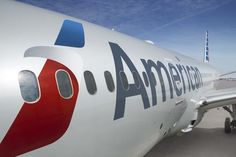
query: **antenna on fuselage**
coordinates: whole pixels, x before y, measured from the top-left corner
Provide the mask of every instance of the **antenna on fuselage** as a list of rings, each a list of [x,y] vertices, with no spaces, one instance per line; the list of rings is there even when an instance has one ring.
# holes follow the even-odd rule
[[[154,42],[150,40],[146,40],[144,41],[150,44],[154,45]]]
[[[209,42],[208,35],[208,31],[206,31],[205,42],[205,46],[204,57],[203,61],[204,63],[208,63],[209,61]]]

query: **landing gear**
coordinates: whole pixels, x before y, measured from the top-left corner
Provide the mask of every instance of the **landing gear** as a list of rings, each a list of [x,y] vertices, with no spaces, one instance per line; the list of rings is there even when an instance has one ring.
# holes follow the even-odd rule
[[[231,124],[230,119],[228,116],[225,120],[225,126],[224,127],[225,133],[229,134],[230,132],[231,134]]]
[[[229,134],[230,133],[232,132],[232,129],[236,128],[236,104],[232,104],[234,105],[230,105],[232,106],[232,110],[231,111],[230,107],[227,106],[223,107],[231,116],[233,120],[231,121],[229,117],[228,116],[225,120],[225,124],[224,127],[225,133]]]

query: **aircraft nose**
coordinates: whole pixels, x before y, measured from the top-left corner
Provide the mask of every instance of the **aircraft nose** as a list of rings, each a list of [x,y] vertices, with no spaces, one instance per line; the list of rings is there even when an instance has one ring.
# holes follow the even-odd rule
[[[21,95],[24,101],[24,103],[11,126],[6,135],[3,139],[0,145],[0,156],[15,156],[34,150],[52,143],[59,139],[65,133],[69,126],[71,119],[76,103],[77,98],[79,91],[79,85],[75,76],[72,71],[65,66],[55,61],[51,60],[47,60],[41,72],[37,78],[32,71],[26,70],[20,71],[18,77]]]

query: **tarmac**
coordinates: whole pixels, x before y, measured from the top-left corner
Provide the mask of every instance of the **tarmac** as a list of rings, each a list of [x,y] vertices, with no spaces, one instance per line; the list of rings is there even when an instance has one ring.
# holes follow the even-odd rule
[[[224,121],[226,117],[229,117],[229,114],[222,108],[217,109],[213,109],[208,111],[205,115],[203,119],[198,126],[194,128],[192,132],[186,133],[181,136],[173,136],[163,140],[154,147],[145,157],[236,157],[236,130],[233,130],[231,134],[224,134]]]
[[[156,145],[145,157],[236,157],[236,129],[230,134],[224,134],[224,122],[226,117],[230,117],[229,113],[222,108],[213,109],[208,111],[203,118],[199,125],[195,128],[194,128],[192,132],[186,133],[181,136],[173,136],[165,139]],[[218,90],[230,88],[236,88],[236,78],[233,79],[228,77],[229,78],[223,78],[219,80],[215,81],[215,88]]]

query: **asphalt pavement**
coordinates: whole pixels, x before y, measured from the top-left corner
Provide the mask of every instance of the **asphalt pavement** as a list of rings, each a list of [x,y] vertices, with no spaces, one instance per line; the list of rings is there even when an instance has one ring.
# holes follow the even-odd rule
[[[217,108],[219,109],[214,109],[207,112],[204,117],[201,123],[197,127],[193,129],[193,131],[185,134],[181,136],[173,136],[163,140],[154,147],[145,157],[236,157],[236,129],[230,134],[224,134],[224,123],[225,117],[229,117],[229,114],[221,108]]]

